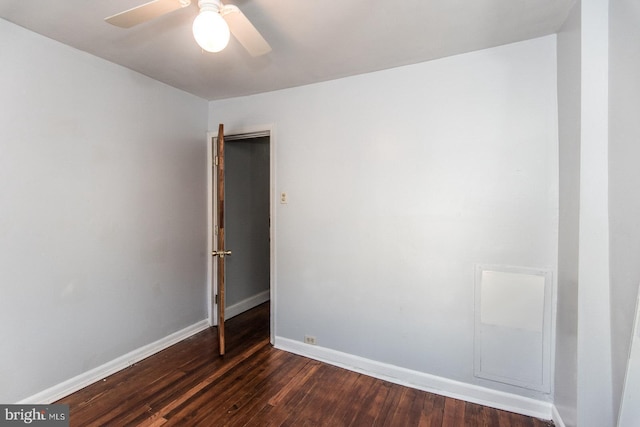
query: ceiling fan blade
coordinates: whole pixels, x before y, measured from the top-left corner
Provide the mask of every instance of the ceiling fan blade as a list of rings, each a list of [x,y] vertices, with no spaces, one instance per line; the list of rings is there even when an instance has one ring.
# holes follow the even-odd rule
[[[144,4],[106,18],[105,21],[113,25],[124,28],[128,28],[151,20],[165,14],[190,5],[190,0],[154,0]]]
[[[250,55],[255,57],[266,54],[272,50],[270,46],[258,31],[243,13],[235,5],[224,5],[221,11],[221,14],[229,26],[231,32],[235,37],[249,53]]]

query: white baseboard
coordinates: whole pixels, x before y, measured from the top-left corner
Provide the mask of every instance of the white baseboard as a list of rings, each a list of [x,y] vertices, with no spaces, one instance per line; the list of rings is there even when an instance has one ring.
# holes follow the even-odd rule
[[[551,420],[552,416],[552,404],[547,402],[508,393],[432,375],[425,373],[367,359],[349,354],[276,336],[275,341],[275,347],[282,350],[297,354],[390,382],[453,398],[542,419]]]
[[[227,320],[246,311],[255,307],[267,301],[269,301],[270,297],[270,290],[267,290],[225,308],[225,320]]]
[[[556,427],[566,427],[566,426],[558,410],[554,404],[552,407],[552,414],[551,419],[554,423]]]
[[[208,320],[203,320],[199,322],[152,343],[139,348],[102,365],[90,370],[22,400],[17,404],[50,404],[89,385],[132,365],[162,350],[208,328],[209,324]]]

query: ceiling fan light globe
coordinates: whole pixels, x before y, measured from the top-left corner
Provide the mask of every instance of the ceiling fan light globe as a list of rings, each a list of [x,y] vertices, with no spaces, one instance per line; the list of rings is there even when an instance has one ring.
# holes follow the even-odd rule
[[[230,31],[226,22],[218,12],[206,10],[200,12],[193,22],[193,34],[196,41],[201,48],[208,52],[218,52],[224,49],[228,44],[230,36]]]

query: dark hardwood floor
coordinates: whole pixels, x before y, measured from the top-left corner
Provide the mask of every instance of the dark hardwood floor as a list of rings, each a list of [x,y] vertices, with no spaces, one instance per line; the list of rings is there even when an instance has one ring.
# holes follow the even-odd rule
[[[424,392],[390,383],[275,349],[269,343],[269,307],[267,303],[232,319],[227,324],[227,351],[224,357],[218,357],[215,327],[204,331],[101,381],[87,387],[59,401],[70,405],[70,426],[197,426],[445,426],[479,426],[540,427],[554,425],[548,422]]]

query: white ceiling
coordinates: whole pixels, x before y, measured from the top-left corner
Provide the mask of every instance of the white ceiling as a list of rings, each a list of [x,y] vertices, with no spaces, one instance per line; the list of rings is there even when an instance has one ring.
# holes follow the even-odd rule
[[[216,54],[203,52],[196,44],[191,33],[191,24],[198,12],[197,0],[192,0],[192,5],[130,29],[114,27],[104,22],[105,17],[142,4],[148,0],[0,0],[0,17],[53,39],[134,70],[170,85],[209,100],[252,94],[296,86],[415,63],[556,33],[575,0],[405,0],[401,1],[359,0],[226,0],[241,9],[272,46],[272,53],[253,59],[233,38],[225,50]]]

